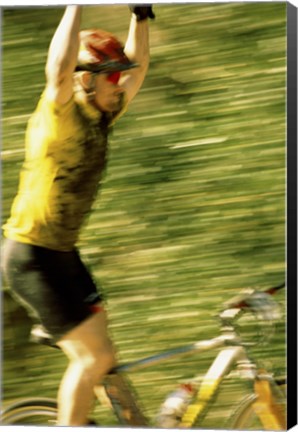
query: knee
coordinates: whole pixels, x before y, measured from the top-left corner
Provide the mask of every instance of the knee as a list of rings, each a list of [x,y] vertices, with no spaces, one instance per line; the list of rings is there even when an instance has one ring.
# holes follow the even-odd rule
[[[99,382],[102,378],[105,375],[115,366],[116,362],[114,352],[111,350],[106,350],[103,352],[93,352],[83,356],[76,360],[80,363],[81,367],[88,378],[95,384]]]

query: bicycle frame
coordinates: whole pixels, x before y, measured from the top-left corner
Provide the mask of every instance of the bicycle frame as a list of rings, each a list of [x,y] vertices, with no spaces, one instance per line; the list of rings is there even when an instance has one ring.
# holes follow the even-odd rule
[[[206,340],[195,342],[191,344],[183,346],[170,350],[132,362],[123,364],[118,366],[110,372],[113,373],[117,373],[128,372],[150,367],[150,366],[159,364],[167,360],[195,353],[200,353],[224,346],[227,341],[235,339],[234,336],[221,335],[210,340]]]
[[[208,351],[215,349],[220,349],[204,377],[200,385],[195,398],[188,406],[178,426],[184,428],[191,428],[205,413],[206,409],[216,394],[220,386],[223,379],[234,367],[238,368],[242,376],[251,383],[256,396],[256,401],[253,406],[256,414],[259,418],[265,429],[276,430],[283,430],[286,426],[286,421],[281,404],[272,392],[272,383],[269,375],[265,373],[259,374],[256,365],[249,358],[245,348],[235,331],[232,321],[241,313],[241,309],[237,308],[226,309],[220,316],[222,320],[222,335],[209,340],[198,341],[194,343],[176,348],[168,351],[139,360],[118,366],[111,372],[116,376],[120,374],[137,370],[155,365],[171,359],[195,353],[199,354]],[[144,417],[136,405],[133,397],[126,387],[125,391],[126,411],[129,410],[131,405],[134,405],[134,409],[130,413],[125,415],[131,419],[127,424],[132,425],[144,425]],[[121,410],[113,404],[113,395],[109,394],[110,399],[119,416],[122,417]],[[196,376],[191,379],[191,384],[197,385],[200,377]]]
[[[124,372],[130,372],[149,367],[153,365],[159,364],[169,359],[175,358],[194,353],[201,353],[215,349],[221,348],[202,380],[198,391],[194,401],[189,404],[178,426],[182,428],[191,428],[194,424],[202,416],[219,389],[221,383],[224,378],[235,366],[240,370],[242,377],[251,382],[256,396],[256,401],[254,404],[254,410],[266,430],[284,430],[286,427],[286,420],[283,412],[283,408],[273,393],[270,380],[270,376],[266,373],[258,374],[256,370],[256,365],[249,360],[245,348],[240,345],[230,346],[239,342],[236,334],[227,334],[208,340],[201,341],[142,359],[137,361],[121,365],[114,369],[113,374],[114,380],[113,385],[117,386],[118,394],[115,400],[115,394],[108,393],[108,386],[106,389],[117,415],[122,419],[123,423],[132,426],[147,426],[148,422],[136,404],[130,389],[126,387],[121,398],[121,385],[117,379]],[[195,375],[190,381],[195,385],[200,379]]]
[[[221,350],[214,360],[204,377],[202,381],[198,392],[194,402],[189,405],[181,420],[179,427],[190,428],[195,422],[204,412],[206,408],[218,390],[223,379],[230,371],[235,363],[240,362],[245,362],[249,365],[249,361],[246,355],[244,348],[240,346],[235,347],[228,347]],[[252,364],[250,368],[254,368]]]
[[[120,379],[121,374],[149,367],[171,359],[195,353],[202,353],[215,349],[222,348],[216,357],[204,378],[202,383],[195,403],[191,404],[187,410],[181,422],[180,426],[185,427],[191,427],[195,420],[208,404],[219,387],[221,382],[224,377],[231,369],[235,363],[242,363],[251,364],[248,359],[245,350],[241,345],[235,346],[229,346],[232,344],[237,344],[238,340],[237,334],[229,331],[224,334],[209,340],[200,341],[139,360],[116,367],[106,381],[105,388],[115,410],[124,423],[131,425],[144,425],[144,417],[138,408],[135,403],[134,397],[126,386],[122,396],[121,389],[123,383],[117,382],[117,377]],[[199,378],[193,377],[190,382],[197,382]],[[112,391],[109,390],[111,385],[114,386]],[[115,392],[117,387],[118,392],[117,397]],[[129,417],[130,421],[126,421]]]
[[[250,362],[243,346],[225,348],[220,351],[205,375],[201,384],[195,400],[189,405],[178,427],[191,428],[204,412],[210,402],[218,390],[224,377],[228,374],[235,364],[240,370],[242,377],[253,383],[253,388],[256,398],[253,407],[255,413],[259,418],[265,430],[286,430],[286,420],[284,412],[284,408],[278,396],[274,394],[273,388],[276,387],[272,379],[264,370],[262,374],[257,372],[255,364]]]

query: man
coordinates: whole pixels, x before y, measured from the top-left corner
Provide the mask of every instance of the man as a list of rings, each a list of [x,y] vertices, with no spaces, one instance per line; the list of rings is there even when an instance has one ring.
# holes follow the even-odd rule
[[[154,18],[151,6],[130,6],[132,13],[127,41],[124,48],[114,36],[101,30],[80,31],[81,6],[71,6],[67,7],[50,44],[46,66],[46,87],[35,111],[29,121],[26,136],[26,153],[18,193],[13,203],[10,217],[4,228],[6,239],[3,258],[3,269],[12,293],[42,325],[69,359],[69,365],[61,383],[58,396],[58,425],[78,426],[88,424],[88,414],[92,406],[94,389],[116,362],[113,347],[108,335],[106,315],[101,298],[90,275],[81,261],[75,245],[82,225],[91,208],[106,161],[107,137],[109,128],[122,113],[141,87],[149,64],[148,18]]]

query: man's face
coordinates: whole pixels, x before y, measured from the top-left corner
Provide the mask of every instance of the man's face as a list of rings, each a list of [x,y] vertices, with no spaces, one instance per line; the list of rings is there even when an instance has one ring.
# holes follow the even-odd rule
[[[117,73],[111,74],[97,74],[95,82],[95,104],[101,111],[108,112],[112,112],[120,110],[121,94],[125,91],[119,86],[118,82],[121,74]]]

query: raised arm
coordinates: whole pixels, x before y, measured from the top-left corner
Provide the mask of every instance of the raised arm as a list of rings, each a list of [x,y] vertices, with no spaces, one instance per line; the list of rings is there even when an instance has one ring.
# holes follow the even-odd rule
[[[58,26],[50,44],[46,66],[46,71],[47,85],[46,90],[49,97],[53,100],[61,104],[65,104],[72,97],[73,91],[73,73],[76,66],[79,47],[79,34],[81,19],[81,6],[67,6],[63,16]]]
[[[125,89],[129,103],[134,98],[143,83],[149,64],[150,59],[149,38],[149,31],[148,18],[154,18],[151,7],[140,7],[134,8],[130,8],[133,12],[131,18],[128,35],[124,50],[127,57],[133,62],[138,63],[139,67],[132,69],[130,69],[122,73],[122,77],[120,83],[121,87]]]

